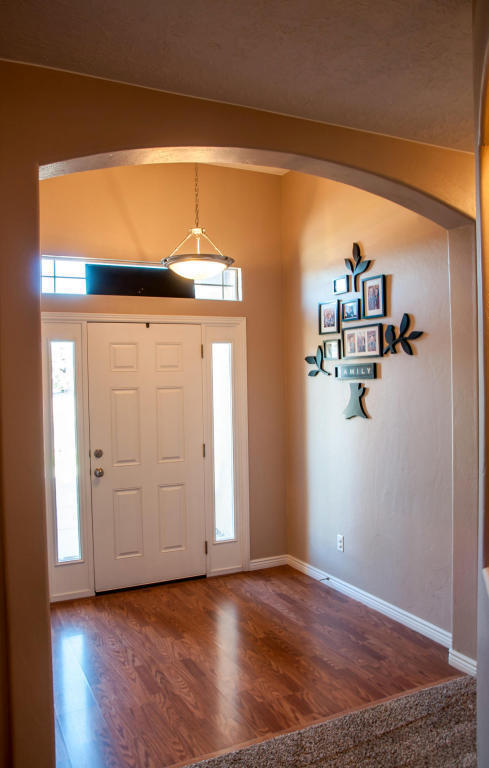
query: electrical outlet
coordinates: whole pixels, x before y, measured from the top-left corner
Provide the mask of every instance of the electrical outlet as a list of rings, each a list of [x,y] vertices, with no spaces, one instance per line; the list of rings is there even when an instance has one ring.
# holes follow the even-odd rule
[[[337,550],[343,552],[344,552],[344,536],[340,534],[338,534],[337,537]]]

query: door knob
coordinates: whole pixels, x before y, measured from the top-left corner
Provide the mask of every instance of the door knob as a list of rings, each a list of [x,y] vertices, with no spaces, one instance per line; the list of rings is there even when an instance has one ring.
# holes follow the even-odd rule
[[[103,468],[99,467],[96,467],[94,471],[94,475],[96,478],[100,478],[104,476],[104,472]]]

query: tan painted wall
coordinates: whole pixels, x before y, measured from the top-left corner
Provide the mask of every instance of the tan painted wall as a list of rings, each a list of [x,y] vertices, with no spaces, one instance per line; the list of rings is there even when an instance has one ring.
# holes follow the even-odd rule
[[[42,310],[59,311],[245,316],[247,320],[251,558],[281,554],[285,551],[284,414],[283,382],[282,271],[280,256],[280,176],[208,166],[200,169],[200,220],[222,250],[233,257],[243,270],[243,302],[230,302],[132,297],[43,297]],[[97,258],[158,261],[175,247],[193,223],[194,168],[192,164],[138,166],[85,172],[40,182],[41,249],[43,253],[66,254]]]
[[[478,371],[477,271],[475,227],[471,225],[448,231],[448,238],[451,332],[452,384],[452,451],[453,573],[452,614],[453,648],[472,659],[478,659],[477,646],[477,587],[479,475]]]
[[[286,264],[287,410],[289,420],[288,489],[288,540],[290,553],[360,588],[450,631],[452,627],[452,569],[451,375],[449,282],[447,233],[429,221],[378,197],[336,183],[291,173],[283,179],[283,241]],[[331,297],[331,279],[345,272],[343,259],[351,255],[352,241],[359,240],[366,257],[375,260],[369,274],[387,274],[388,315],[397,325],[406,310],[414,317],[414,327],[425,331],[412,358],[403,353],[382,359],[379,379],[369,384],[365,402],[372,420],[345,420],[342,412],[348,400],[348,384],[321,377],[307,379],[304,355],[314,353],[318,343],[317,304]],[[475,624],[475,571],[463,556],[461,565],[469,574],[465,594],[472,607],[469,624],[459,640],[466,654],[474,650]],[[468,521],[469,551],[474,557],[476,537],[475,502],[472,495]],[[468,242],[468,318],[473,301],[473,250]],[[336,533],[345,535],[345,554],[336,551]],[[474,345],[469,359],[464,361],[475,377]],[[468,467],[473,470],[475,442]],[[473,422],[468,434],[474,436]]]
[[[239,148],[246,147],[248,160],[256,149],[287,154],[289,164],[299,168],[308,163],[311,173],[325,173],[343,165],[361,170],[357,182],[366,185],[374,178],[379,194],[390,194],[389,180],[402,191],[407,205],[424,203],[429,196],[470,216],[474,216],[474,162],[471,156],[380,136],[203,101],[17,64],[1,62],[0,177],[0,399],[1,513],[5,544],[4,562],[9,666],[9,691],[14,768],[35,765],[40,768],[53,766],[53,741],[47,577],[43,501],[41,391],[38,258],[39,250],[38,209],[38,166],[96,154],[143,147],[237,147],[234,157],[228,153],[227,160],[244,160]],[[19,483],[19,455],[24,461]]]
[[[480,419],[481,449],[480,454],[479,547],[478,632],[477,718],[477,732],[478,766],[482,768],[489,763],[489,597],[488,580],[483,578],[484,569],[489,568],[489,474],[487,470],[487,437],[489,430],[489,357],[487,353],[489,318],[489,85],[489,0],[474,0],[473,5],[474,83],[475,118],[476,136],[475,147],[476,157],[477,216],[478,230],[477,252],[478,262],[479,296],[480,402]]]
[[[244,271],[244,301],[239,304],[131,297],[42,297],[42,310],[138,313],[245,315],[248,323],[251,533],[252,559],[285,552],[285,475],[283,461],[285,414],[283,407],[283,367],[282,274],[280,247],[280,192],[283,184],[285,231],[289,225],[297,227],[295,240],[307,237],[317,215],[330,208],[330,199],[340,190],[347,207],[352,194],[356,221],[361,208],[368,208],[370,237],[381,241],[383,253],[405,236],[406,222],[416,221],[416,248],[428,222],[378,198],[334,183],[318,182],[298,174],[280,177],[204,165],[200,167],[202,220],[227,253],[232,253]],[[40,214],[41,252],[104,259],[157,261],[179,241],[193,217],[193,165],[165,164],[104,169],[54,178],[40,182]],[[465,438],[455,441],[452,460],[454,505],[453,526],[453,617],[454,647],[472,657],[476,656],[475,639],[476,462],[474,458],[476,434],[475,377],[476,330],[473,303],[475,284],[472,226],[450,231],[448,241],[443,230],[428,224],[442,242],[446,275],[451,264],[450,303],[444,307],[452,321],[451,337],[458,337],[453,360],[455,411],[459,431],[466,423]],[[275,327],[275,344],[264,343],[263,328]],[[406,579],[402,577],[394,603],[403,603]],[[351,575],[358,587],[368,589],[363,572]],[[326,231],[336,229],[337,209],[326,223]],[[387,239],[382,221],[385,209],[391,221]],[[311,520],[308,536],[316,538],[318,521]],[[452,466],[445,478],[445,489],[450,492]],[[311,212],[301,213],[312,197],[315,201]],[[417,569],[422,582],[427,574],[421,563]],[[446,339],[450,340],[450,320],[445,319]],[[467,301],[461,302],[462,286],[466,286]],[[274,379],[267,375],[270,366],[278,373]],[[440,359],[449,366],[449,356],[442,353]],[[407,494],[413,478],[407,477],[405,490]],[[447,419],[451,412],[449,400],[445,402]],[[355,481],[347,473],[349,483],[354,489]],[[370,557],[369,542],[363,556]],[[260,469],[267,465],[266,476]],[[450,376],[443,381],[449,386]]]

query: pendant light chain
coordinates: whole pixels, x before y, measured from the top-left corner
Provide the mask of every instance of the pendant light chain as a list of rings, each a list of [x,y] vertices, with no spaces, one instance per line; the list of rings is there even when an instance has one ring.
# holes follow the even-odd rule
[[[204,228],[200,226],[199,189],[199,171],[198,164],[194,163],[195,225],[169,255],[161,260],[164,267],[169,268],[177,274],[190,280],[199,280],[215,276],[232,265],[235,261],[231,257],[225,256],[211,239]],[[194,242],[194,250],[187,252],[180,251],[186,244]],[[201,244],[211,246],[211,250],[202,253]]]
[[[199,229],[199,182],[198,165],[196,162],[195,167],[195,227]]]

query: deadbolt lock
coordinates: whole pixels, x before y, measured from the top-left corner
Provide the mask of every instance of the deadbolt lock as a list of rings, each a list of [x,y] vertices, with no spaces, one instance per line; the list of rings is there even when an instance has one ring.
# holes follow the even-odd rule
[[[103,450],[99,448],[98,448],[94,450],[94,457],[97,458],[101,458],[103,455]]]

